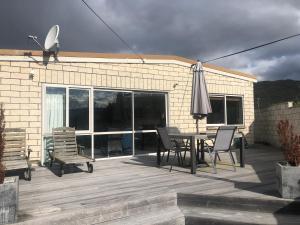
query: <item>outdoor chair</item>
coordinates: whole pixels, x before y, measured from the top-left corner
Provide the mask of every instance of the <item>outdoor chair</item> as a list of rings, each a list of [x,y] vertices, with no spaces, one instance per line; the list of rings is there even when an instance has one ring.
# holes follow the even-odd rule
[[[50,162],[50,166],[51,168],[54,161],[59,162],[60,166],[60,175],[61,177],[64,173],[64,165],[69,164],[82,164],[86,162],[89,174],[93,172],[93,166],[91,163],[92,160],[84,155],[84,147],[77,145],[75,132],[75,128],[65,127],[62,127],[58,128],[53,128],[52,132],[53,136],[53,150],[48,152],[51,160]]]
[[[172,141],[169,136],[168,133],[168,131],[166,127],[159,127],[161,128],[157,128],[157,132],[160,139],[161,146],[164,150],[168,152],[168,156],[170,153],[170,152],[174,152],[174,156],[170,164],[171,164],[170,169],[169,171],[171,172],[174,160],[175,160],[176,156],[178,160],[178,164],[181,165],[183,164],[182,156],[181,152],[184,150],[177,145],[176,146],[176,142]]]
[[[220,126],[217,131],[216,137],[213,143],[213,146],[208,146],[207,149],[208,152],[210,157],[214,173],[217,173],[216,164],[216,160],[220,153],[228,153],[233,167],[234,171],[236,171],[234,158],[231,151],[231,146],[235,131],[236,131],[237,127],[235,126]]]
[[[177,147],[181,148],[182,150],[183,153],[184,151],[183,161],[184,163],[186,156],[186,152],[189,151],[190,147],[190,140],[185,140],[181,138],[176,138],[171,140],[174,141]],[[178,127],[167,127],[168,133],[171,133],[176,134],[180,133],[180,129],[179,131]],[[169,155],[168,156],[169,158]]]
[[[3,162],[6,170],[8,171],[21,169],[25,169],[24,174],[24,178],[29,181],[31,180],[31,173],[30,154],[31,150],[29,146],[26,146],[26,131],[25,129],[17,128],[8,128],[4,129],[4,136],[5,144],[3,158]]]

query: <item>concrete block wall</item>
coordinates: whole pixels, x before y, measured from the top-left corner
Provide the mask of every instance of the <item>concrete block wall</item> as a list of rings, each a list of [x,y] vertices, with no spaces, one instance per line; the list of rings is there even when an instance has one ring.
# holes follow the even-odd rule
[[[291,107],[288,106],[288,102],[278,104],[262,109],[255,109],[255,142],[261,142],[270,144],[275,146],[280,147],[277,132],[277,125],[280,120],[288,120],[293,125],[295,134],[300,134],[300,107],[295,105]]]
[[[41,158],[42,130],[42,84],[50,84],[88,86],[110,89],[133,90],[161,91],[168,93],[169,115],[169,125],[178,127],[184,132],[192,132],[196,131],[196,126],[195,121],[190,114],[192,72],[189,67],[174,63],[154,64],[124,63],[60,62],[54,64],[51,63],[46,66],[41,63],[23,60],[19,62],[6,60],[0,62],[0,102],[4,103],[7,127],[15,127],[26,128],[27,134],[27,143],[33,149],[32,158],[38,160]],[[251,81],[224,76],[207,72],[206,77],[209,93],[215,93],[238,94],[244,96],[244,100],[245,110],[244,114],[245,120],[245,126],[240,129],[247,134],[250,143],[253,139],[253,135],[252,124],[254,119],[253,102],[253,85]],[[206,131],[206,119],[200,121],[200,131]],[[30,73],[34,74],[33,79],[30,79]]]

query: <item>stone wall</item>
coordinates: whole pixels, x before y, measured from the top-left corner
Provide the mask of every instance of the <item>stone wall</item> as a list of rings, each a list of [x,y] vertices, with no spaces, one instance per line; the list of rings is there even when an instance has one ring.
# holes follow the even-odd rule
[[[279,144],[277,132],[277,125],[280,120],[289,120],[294,127],[295,133],[300,134],[300,107],[295,105],[291,102],[287,102],[283,103],[277,104],[264,109],[255,109],[255,142],[260,142],[270,144],[279,147]]]
[[[169,126],[176,126],[185,132],[191,132],[195,131],[195,122],[190,115],[191,89],[192,74],[189,67],[173,63],[156,64],[126,63],[117,63],[65,62],[51,63],[46,66],[41,63],[25,61],[0,61],[0,102],[4,103],[7,127],[15,127],[26,128],[27,134],[27,143],[33,149],[32,158],[37,160],[41,160],[42,120],[42,84],[49,84],[70,85],[85,86],[93,86],[98,88],[134,90],[162,91],[168,93],[169,115]],[[245,109],[244,114],[245,122],[245,126],[240,129],[246,134],[249,142],[253,142],[253,131],[252,126],[254,119],[253,92],[253,82],[222,75],[207,72],[206,77],[209,93],[215,93],[238,94],[244,96],[244,103]],[[206,120],[200,121],[200,131],[206,131]],[[30,78],[30,74],[34,74],[33,79]]]

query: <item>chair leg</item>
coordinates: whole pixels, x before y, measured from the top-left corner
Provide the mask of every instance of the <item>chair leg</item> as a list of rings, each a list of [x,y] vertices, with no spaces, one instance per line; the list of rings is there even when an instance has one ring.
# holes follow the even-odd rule
[[[184,161],[182,155],[182,153],[180,151],[179,153],[181,164],[179,165],[183,166],[184,165]]]
[[[180,167],[181,163],[181,159],[180,152],[176,152],[175,154],[177,155],[178,164]]]
[[[220,156],[217,152],[216,154],[217,156],[219,161],[221,161]]]
[[[214,164],[216,165],[218,153],[216,151],[214,154]]]
[[[174,161],[176,157],[176,151],[170,163],[171,166],[170,167],[169,172],[171,172]]]
[[[236,171],[235,162],[232,154],[230,150],[229,150],[228,154],[229,153],[232,164],[234,171]]]
[[[234,165],[236,163],[232,153],[233,152],[229,151],[233,160]]]
[[[168,153],[166,162],[169,162],[170,150],[168,150]]]
[[[217,173],[216,166],[216,159],[215,161],[216,155],[214,158],[213,153],[214,152],[209,152],[211,151],[208,152],[210,157],[213,168],[213,173]],[[216,154],[215,152],[214,154]]]
[[[186,151],[185,149],[184,154],[183,160],[185,161],[187,149]]]
[[[162,162],[165,155],[165,152],[163,152],[161,159]]]

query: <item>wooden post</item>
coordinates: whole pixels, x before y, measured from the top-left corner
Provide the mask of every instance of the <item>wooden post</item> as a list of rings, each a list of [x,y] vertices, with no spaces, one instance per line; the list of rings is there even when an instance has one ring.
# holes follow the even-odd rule
[[[197,169],[196,160],[195,144],[195,138],[196,137],[192,136],[190,138],[191,147],[191,151],[190,149],[191,153],[191,174],[196,174],[196,167]]]

